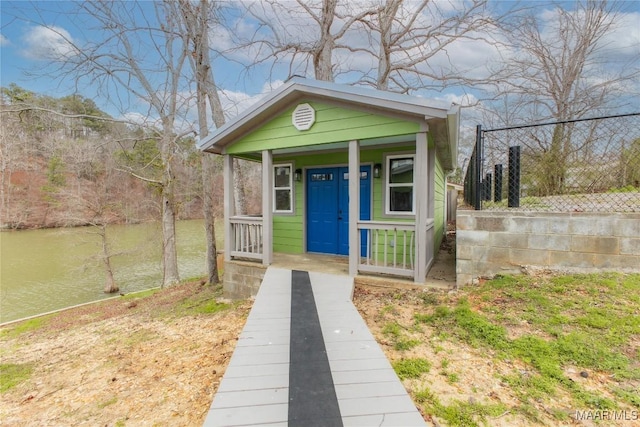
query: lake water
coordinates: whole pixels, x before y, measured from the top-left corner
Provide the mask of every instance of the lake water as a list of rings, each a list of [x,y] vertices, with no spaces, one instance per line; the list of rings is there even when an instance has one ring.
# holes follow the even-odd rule
[[[96,300],[107,298],[118,294],[104,294],[104,269],[98,256],[101,250],[100,237],[91,233],[92,227],[15,231],[0,232],[0,323]],[[107,235],[114,253],[119,253],[113,259],[115,278],[121,292],[126,293],[160,286],[162,278],[161,257],[161,227],[159,223],[135,225],[116,225],[108,227]],[[202,219],[177,222],[178,264],[181,279],[206,276],[204,227]]]

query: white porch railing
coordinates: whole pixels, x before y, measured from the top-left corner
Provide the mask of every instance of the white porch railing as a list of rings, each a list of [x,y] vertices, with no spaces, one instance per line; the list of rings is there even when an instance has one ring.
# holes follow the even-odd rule
[[[379,274],[385,274],[408,277],[414,277],[416,268],[416,232],[414,223],[402,222],[358,221],[358,240],[357,244],[360,249],[360,254],[358,264],[358,271]],[[230,257],[239,258],[262,260],[264,255],[263,246],[263,218],[259,216],[235,216],[230,218],[231,232],[231,238]],[[424,262],[427,267],[433,262],[434,226],[433,218],[427,221],[427,242]]]
[[[400,222],[358,221],[359,246],[361,249],[358,266],[359,271],[364,272],[414,277],[415,273],[416,234],[414,223]],[[427,225],[427,251],[424,262],[428,266],[433,260],[433,219],[429,219]]]
[[[258,260],[262,260],[263,256],[263,220],[262,216],[235,216],[230,218],[231,232],[232,237],[230,252],[231,257],[237,257],[254,259]]]

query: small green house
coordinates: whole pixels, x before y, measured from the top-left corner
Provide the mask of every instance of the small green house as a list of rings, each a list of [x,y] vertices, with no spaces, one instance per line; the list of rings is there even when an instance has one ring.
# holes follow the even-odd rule
[[[202,151],[224,155],[224,182],[225,260],[248,259],[271,265],[275,253],[299,254],[322,253],[348,257],[350,275],[369,273],[410,277],[417,283],[423,283],[445,232],[446,175],[456,167],[459,120],[459,109],[440,102],[394,93],[294,77],[227,124],[198,144]],[[262,217],[239,216],[233,212],[233,157],[262,162]]]

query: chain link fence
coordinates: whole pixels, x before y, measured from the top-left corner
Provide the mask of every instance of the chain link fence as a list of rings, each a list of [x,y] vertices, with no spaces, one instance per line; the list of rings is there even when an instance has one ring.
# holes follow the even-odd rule
[[[565,212],[640,212],[640,112],[621,115],[484,130],[478,125],[475,149],[466,172],[465,181],[465,201],[476,209]]]

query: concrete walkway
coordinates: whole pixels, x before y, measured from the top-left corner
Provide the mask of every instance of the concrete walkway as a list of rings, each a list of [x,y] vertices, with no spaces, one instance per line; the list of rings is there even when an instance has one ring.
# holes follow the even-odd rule
[[[313,388],[334,387],[341,420],[323,420],[321,416],[314,416],[314,420],[292,420],[290,403],[299,398],[289,387],[290,384],[301,384],[289,375],[300,375],[299,369],[290,369],[291,329],[292,303],[292,270],[269,267],[223,379],[213,401],[204,425],[208,427],[220,426],[273,425],[283,426],[304,425],[384,426],[422,426],[426,425],[368,328],[352,303],[353,279],[347,276],[313,272],[308,272],[324,344],[323,349],[312,351],[326,352],[333,384],[312,382],[310,395],[314,394]]]

